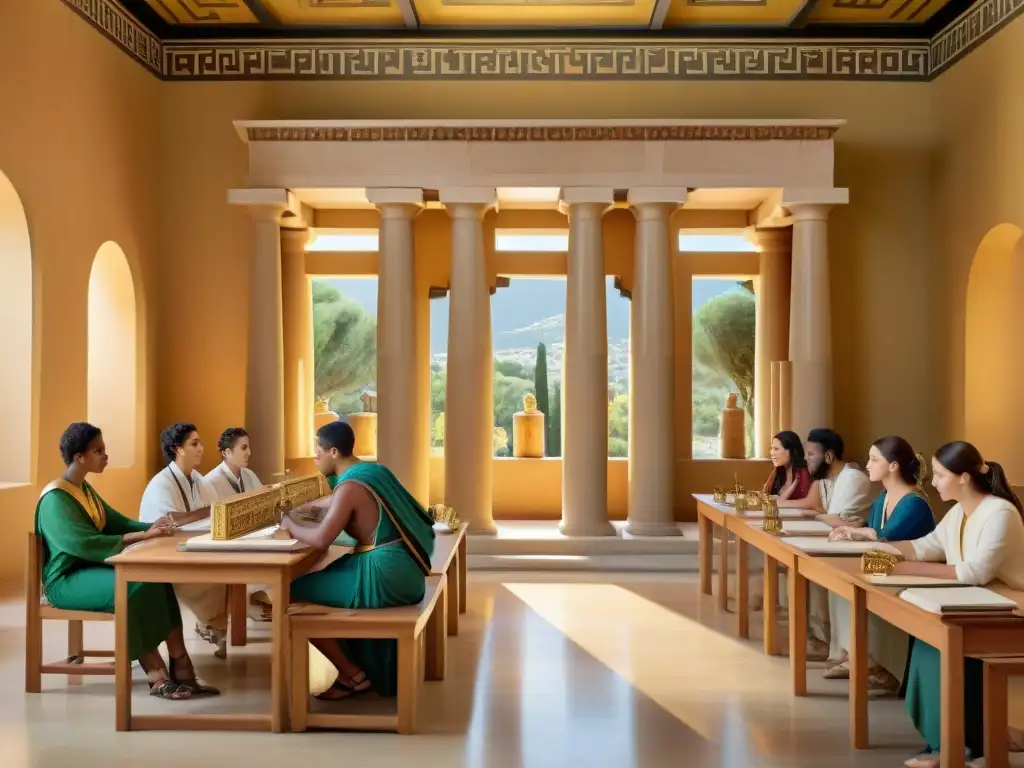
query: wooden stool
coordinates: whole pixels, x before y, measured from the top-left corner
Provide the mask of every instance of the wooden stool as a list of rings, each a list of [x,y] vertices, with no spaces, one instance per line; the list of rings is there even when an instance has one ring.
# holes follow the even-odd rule
[[[458,608],[447,604],[445,576],[430,576],[427,581],[425,596],[419,605],[396,608],[351,610],[309,605],[294,605],[289,612],[289,634],[291,645],[291,727],[293,732],[303,732],[309,727],[381,731],[396,731],[402,735],[415,732],[416,709],[421,680],[420,642],[426,640],[425,674],[426,680],[443,680],[446,671],[447,611]],[[317,638],[348,639],[395,639],[398,643],[398,672],[397,715],[322,714],[309,712],[309,640]]]
[[[446,598],[448,606],[447,627],[448,635],[457,636],[459,629],[459,614],[466,612],[466,539],[468,524],[463,522],[457,531],[447,535],[436,535],[434,549],[431,561],[431,575],[445,574],[446,578]]]
[[[26,575],[26,667],[25,690],[28,694],[41,692],[41,675],[46,674],[62,674],[71,677],[70,683],[80,683],[80,675],[112,675],[116,672],[113,662],[101,663],[84,663],[87,658],[114,658],[114,650],[84,650],[83,645],[83,621],[113,621],[114,617],[112,613],[66,610],[59,609],[50,605],[43,596],[40,579],[42,556],[42,540],[33,533],[29,533]],[[63,662],[43,663],[43,621],[66,621],[68,632],[68,656]]]
[[[1009,768],[1008,727],[1008,681],[1010,677],[1024,675],[1024,656],[982,658],[983,666],[984,696],[983,704],[984,714],[984,751],[987,768]]]

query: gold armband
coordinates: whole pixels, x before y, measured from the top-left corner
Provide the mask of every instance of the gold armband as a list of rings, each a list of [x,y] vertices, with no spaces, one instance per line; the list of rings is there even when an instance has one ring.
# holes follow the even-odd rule
[[[898,558],[890,553],[878,550],[873,550],[863,553],[861,560],[861,569],[863,573],[875,575],[889,575],[893,570],[898,562]]]

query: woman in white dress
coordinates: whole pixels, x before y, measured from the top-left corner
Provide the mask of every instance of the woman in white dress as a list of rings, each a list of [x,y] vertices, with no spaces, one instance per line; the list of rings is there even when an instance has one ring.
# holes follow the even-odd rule
[[[209,518],[211,504],[217,500],[216,493],[198,472],[203,456],[203,445],[195,425],[190,423],[176,423],[163,430],[160,437],[162,450],[169,463],[153,477],[144,492],[140,507],[140,521],[153,522],[167,515],[176,526],[202,527]],[[222,585],[176,584],[174,589],[179,601],[196,616],[196,633],[217,647],[215,657],[225,658],[228,620],[226,587]]]
[[[205,481],[213,488],[217,500],[262,488],[262,484],[256,474],[248,468],[251,452],[250,439],[246,430],[240,427],[233,427],[225,430],[218,439],[218,450],[223,459],[222,463],[204,477]]]
[[[977,586],[999,581],[1014,590],[1024,590],[1024,525],[1021,502],[1013,491],[1000,464],[985,461],[975,446],[958,440],[940,447],[932,460],[933,484],[943,500],[957,502],[930,534],[912,541],[893,543],[906,558],[893,569],[894,574],[935,577]],[[940,763],[938,752],[941,732],[941,666],[939,650],[915,638],[913,645],[907,683],[906,709],[928,744],[923,752],[905,763],[908,768],[937,768]],[[982,663],[977,659],[966,659],[964,673],[964,737],[969,765],[982,765],[983,737],[983,694]]]

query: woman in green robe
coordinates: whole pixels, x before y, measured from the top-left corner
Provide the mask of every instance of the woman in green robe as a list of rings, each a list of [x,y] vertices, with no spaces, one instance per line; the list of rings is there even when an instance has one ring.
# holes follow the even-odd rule
[[[344,533],[351,538],[355,551],[335,561],[322,570],[296,579],[291,586],[292,599],[340,608],[361,609],[414,605],[422,601],[434,546],[433,519],[387,468],[376,463],[363,463],[353,456],[354,435],[349,424],[337,420],[321,427],[317,434],[316,464],[324,475],[336,474],[339,479],[321,523],[306,527],[287,514],[280,526],[297,540],[324,551]],[[320,698],[335,701],[372,688],[380,695],[393,696],[397,690],[397,644],[395,640],[347,640],[318,639],[311,642],[338,668],[339,678]]]
[[[36,507],[35,531],[42,539],[42,573],[43,591],[50,604],[60,609],[113,613],[115,572],[104,560],[121,552],[124,547],[147,539],[173,534],[173,528],[165,518],[150,525],[126,518],[110,507],[85,479],[89,473],[102,473],[108,462],[101,430],[87,423],[73,423],[61,436],[60,449],[67,471],[43,490]],[[128,589],[129,620],[128,629],[130,659],[138,659],[147,676],[152,695],[171,700],[186,699],[196,695],[214,695],[219,691],[198,681],[184,643],[180,611],[171,585],[156,583],[130,583]],[[169,672],[159,651],[161,642],[166,642],[170,656]]]

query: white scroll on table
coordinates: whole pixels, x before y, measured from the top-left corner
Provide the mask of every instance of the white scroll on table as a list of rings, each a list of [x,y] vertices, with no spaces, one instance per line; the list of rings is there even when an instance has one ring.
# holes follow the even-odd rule
[[[816,555],[839,556],[858,556],[870,551],[880,551],[892,554],[896,556],[901,556],[900,551],[895,547],[884,542],[864,541],[830,541],[826,538],[805,536],[806,537],[785,537],[784,542],[809,554]]]
[[[809,522],[819,522],[817,521],[809,520],[805,514],[805,510],[783,508],[778,510],[778,515],[780,519],[787,520],[805,520]],[[764,510],[746,510],[741,513],[742,517],[753,520],[762,519],[766,518]]]

